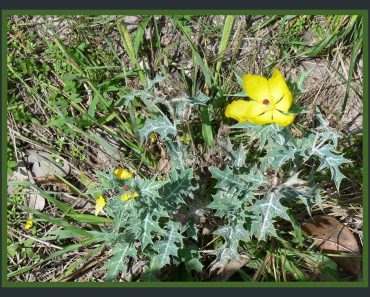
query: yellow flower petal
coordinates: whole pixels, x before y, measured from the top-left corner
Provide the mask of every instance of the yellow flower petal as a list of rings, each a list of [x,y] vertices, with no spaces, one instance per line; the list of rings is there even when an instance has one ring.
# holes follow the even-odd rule
[[[239,122],[243,122],[248,121],[255,124],[267,124],[272,122],[272,108],[270,105],[266,105],[256,101],[251,101],[237,100],[228,105],[225,114],[229,117],[233,118],[239,121]]]
[[[266,78],[262,76],[258,75],[254,75],[246,74],[243,78],[243,86],[247,94],[247,96],[254,100],[261,102],[265,99],[269,99],[271,97],[270,95],[270,91],[268,82]]]
[[[95,216],[97,216],[102,210],[106,205],[106,201],[104,197],[102,196],[101,196],[96,200],[95,211]]]
[[[267,124],[272,122],[272,117],[271,106],[263,104],[259,102],[255,101],[248,101],[245,107],[247,111],[246,113],[247,117],[247,121],[248,121],[254,124]]]
[[[123,202],[127,201],[134,198],[138,197],[140,195],[136,192],[132,192],[134,193],[128,193],[121,195],[120,200]]]
[[[295,116],[292,114],[286,115],[276,110],[276,111],[273,112],[273,122],[281,126],[287,126],[291,124],[294,120]]]
[[[226,107],[225,114],[226,117],[232,118],[238,121],[239,122],[243,122],[247,121],[248,117],[248,101],[240,100],[236,100],[231,103]]]
[[[255,117],[260,115],[272,109],[271,108],[269,105],[266,105],[256,101],[248,101],[246,105],[245,103],[245,107],[247,111],[248,118]]]
[[[281,126],[286,126],[291,124],[294,120],[294,115],[290,114],[286,115],[285,112],[288,112],[293,102],[293,97],[291,92],[289,89],[283,76],[279,70],[275,69],[272,76],[268,80],[262,76],[258,75],[252,75],[248,74],[243,77],[243,85],[248,96],[255,100],[249,101],[237,100],[228,105],[225,112],[226,116],[235,119],[240,122],[248,121],[255,124],[266,124],[275,123]]]
[[[282,111],[287,112],[291,106],[292,105],[293,97],[291,92],[288,87],[284,78],[280,71],[277,69],[275,69],[272,76],[268,79],[268,83],[269,85],[271,97],[269,97],[270,100],[275,103],[275,108]]]
[[[25,230],[27,231],[32,228],[33,224],[33,221],[32,216],[29,216],[29,218],[25,224],[24,227]]]
[[[122,168],[117,168],[114,172],[116,178],[119,179],[125,180],[130,179],[134,177],[134,174]]]
[[[249,114],[248,121],[254,124],[263,125],[272,123],[272,108],[270,105],[266,105],[262,103],[255,101],[249,101],[248,104],[248,116]]]
[[[252,123],[261,125],[268,124],[272,123],[273,115],[273,111],[269,110],[260,115],[251,118],[248,120]]]

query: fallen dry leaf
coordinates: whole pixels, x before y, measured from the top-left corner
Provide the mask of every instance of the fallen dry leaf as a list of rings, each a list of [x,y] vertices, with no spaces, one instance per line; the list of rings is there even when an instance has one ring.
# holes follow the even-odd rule
[[[346,253],[351,255],[353,257],[331,257],[337,264],[347,271],[355,275],[359,275],[361,272],[361,264],[358,258],[354,257],[360,255],[360,250],[356,239],[350,229],[331,216],[323,215],[325,216],[316,216],[306,223],[302,225],[302,232],[305,236],[309,236],[313,239],[316,246],[326,253],[342,253],[340,254]]]
[[[58,158],[62,165],[58,165],[54,159],[53,160],[52,154],[45,152],[37,150],[27,150],[28,157],[27,158],[27,162],[32,163],[32,171],[35,177],[44,177],[49,175],[53,176],[55,173],[63,177],[67,176],[70,171],[70,166],[67,161],[58,156]]]
[[[14,191],[16,187],[12,182],[23,181],[28,179],[27,168],[24,166],[18,166],[17,168],[9,178],[8,181],[8,186],[7,191],[8,195],[11,195]]]
[[[28,171],[26,167],[24,166],[18,166],[16,170],[9,179],[8,192],[9,197],[13,192],[15,189],[13,182],[28,180],[33,183],[34,183],[32,176],[30,176]],[[45,198],[38,194],[30,191],[30,189],[24,189],[23,191],[27,193],[29,203],[27,204],[30,208],[38,210],[42,210],[45,206]]]

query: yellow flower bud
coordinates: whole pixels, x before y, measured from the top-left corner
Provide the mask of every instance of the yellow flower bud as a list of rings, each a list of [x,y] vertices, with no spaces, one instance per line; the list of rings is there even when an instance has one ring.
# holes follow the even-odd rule
[[[106,205],[106,201],[104,197],[102,196],[101,196],[96,200],[95,211],[95,216],[97,216],[102,210]]]
[[[130,179],[134,177],[134,174],[122,168],[117,168],[114,172],[115,177],[118,179],[120,179],[125,180]]]
[[[27,221],[24,226],[24,229],[27,231],[31,229],[33,225],[33,219],[32,215],[30,215]]]
[[[156,133],[154,133],[154,132],[150,134],[150,139],[151,143],[155,143],[157,140],[158,139]]]
[[[127,201],[134,198],[139,197],[139,194],[136,192],[131,192],[133,193],[128,193],[121,195],[120,200],[123,202]]]

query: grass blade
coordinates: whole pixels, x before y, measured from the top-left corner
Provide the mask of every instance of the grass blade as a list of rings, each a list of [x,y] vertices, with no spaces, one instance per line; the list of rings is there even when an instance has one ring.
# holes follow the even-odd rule
[[[51,203],[58,207],[64,214],[72,213],[70,214],[76,213],[74,209],[69,205],[64,203],[53,197],[46,192],[35,186],[33,186],[36,190],[37,188],[38,193]]]
[[[143,43],[145,30],[150,20],[151,16],[149,17],[147,17],[139,22],[134,39],[133,43],[133,47],[136,54],[137,55],[138,55],[138,51],[141,44]]]
[[[92,250],[87,252],[86,255],[83,256],[71,264],[66,271],[64,271],[61,275],[57,277],[55,281],[58,282],[64,282],[70,279],[76,275],[76,273],[78,273],[81,268],[78,269],[78,267],[85,263],[88,259],[98,255],[105,247],[105,245],[103,244]],[[85,265],[81,266],[84,267],[84,266]]]
[[[233,15],[228,15],[227,17],[226,15],[225,23],[219,47],[218,54],[219,60],[217,61],[216,68],[215,78],[214,78],[216,85],[220,74],[220,71],[223,60],[224,54],[227,48],[228,43],[230,38],[235,18],[235,16]]]
[[[56,252],[52,254],[48,257],[40,261],[26,267],[20,269],[16,271],[8,273],[8,278],[14,277],[18,275],[22,274],[32,269],[33,268],[38,266],[55,258],[63,255],[70,252],[78,249],[85,246],[98,241],[98,239],[96,238],[91,238],[84,241],[74,244],[72,244],[63,249]]]
[[[70,64],[74,70],[78,72],[81,76],[86,77],[87,77],[87,74],[83,71],[79,65],[78,60],[74,56],[66,47],[56,33],[50,28],[49,26],[48,31],[55,39],[55,41],[57,45],[61,51],[65,56]]]
[[[110,218],[102,217],[97,216],[88,214],[67,214],[67,216],[80,223],[97,224],[111,224],[112,222],[112,220]]]
[[[131,61],[134,66],[138,71],[139,78],[143,86],[146,87],[147,82],[143,71],[141,68],[137,59],[134,47],[131,36],[127,29],[127,28],[122,22],[118,22],[117,25],[122,39],[123,45]]]
[[[213,146],[214,143],[213,134],[211,123],[209,116],[208,106],[201,106],[200,109],[202,124],[202,134],[207,145],[209,146]]]
[[[49,202],[53,204],[59,208],[64,214],[70,213],[73,214],[77,212],[69,205],[63,202],[62,202],[48,194],[48,193],[44,191],[40,188],[28,181],[22,181],[20,182],[11,182],[12,185],[21,185],[35,189],[35,190]]]
[[[348,78],[346,84],[346,91],[343,104],[342,105],[341,115],[342,117],[344,113],[348,102],[352,79],[353,71],[358,52],[360,51],[362,44],[362,29],[360,33],[356,27],[354,34],[353,45],[351,55],[350,66],[348,72]]]
[[[196,62],[200,67],[203,74],[205,78],[206,83],[208,87],[208,88],[212,88],[212,82],[211,77],[212,79],[212,74],[210,70],[204,62],[201,57],[189,34],[189,28],[184,26],[178,21],[177,23],[187,40],[192,50],[193,55]]]
[[[25,210],[51,223],[64,228],[69,231],[73,233],[77,236],[91,238],[93,237],[93,235],[87,231],[86,231],[68,223],[65,220],[57,218],[52,217],[48,215],[42,213],[36,210],[26,207],[25,206]]]

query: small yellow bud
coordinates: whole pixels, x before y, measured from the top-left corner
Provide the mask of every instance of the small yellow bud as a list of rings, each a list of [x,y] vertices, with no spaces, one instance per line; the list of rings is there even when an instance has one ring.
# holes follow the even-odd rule
[[[120,179],[125,180],[130,179],[134,177],[134,174],[122,168],[117,168],[114,172],[115,177],[118,179]]]
[[[106,201],[104,197],[102,196],[101,196],[96,200],[95,211],[95,216],[97,216],[102,210],[106,205]]]
[[[136,192],[132,192],[134,193],[129,193],[121,195],[120,200],[123,202],[127,201],[134,198],[139,197],[139,194]]]
[[[152,134],[151,132],[150,139],[151,143],[155,143],[156,142],[158,138],[157,139],[157,134],[153,132]]]
[[[32,215],[30,215],[27,221],[24,226],[24,229],[27,231],[31,229],[33,225],[33,219]]]

